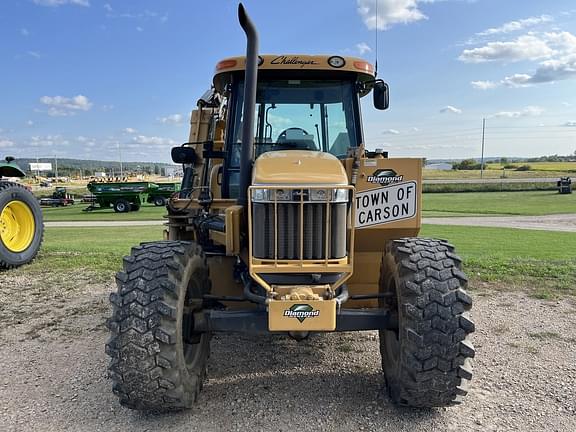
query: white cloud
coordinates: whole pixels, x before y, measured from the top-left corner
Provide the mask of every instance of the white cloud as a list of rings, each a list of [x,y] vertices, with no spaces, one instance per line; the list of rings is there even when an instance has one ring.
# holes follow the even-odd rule
[[[453,106],[449,105],[447,105],[439,110],[440,113],[446,113],[461,114],[462,112],[462,110]]]
[[[27,120],[26,123],[27,126],[30,127],[34,126],[35,123],[31,120]]]
[[[123,132],[127,134],[133,134],[137,133],[137,130],[133,128],[128,127],[123,129]]]
[[[27,51],[26,54],[31,57],[38,59],[41,58],[41,54],[36,51]]]
[[[97,143],[95,139],[94,138],[90,138],[81,135],[76,137],[76,141],[81,144],[82,147],[92,147],[96,146]]]
[[[56,7],[69,4],[74,5],[87,7],[91,6],[89,0],[32,0],[35,4],[43,6]]]
[[[293,120],[289,117],[285,117],[273,114],[271,111],[268,115],[268,120],[271,125],[275,128],[284,128],[288,127],[293,124]],[[335,124],[333,124],[333,126],[338,126]]]
[[[7,139],[0,138],[0,148],[5,148],[12,147],[16,144],[12,141]]]
[[[176,141],[172,140],[172,139],[154,136],[137,135],[131,139],[134,144],[146,145],[151,146],[164,146],[175,145]]]
[[[569,121],[565,123],[561,126],[568,127],[576,127],[576,121]]]
[[[401,132],[395,129],[387,129],[383,131],[382,130],[382,134],[387,135],[397,135]]]
[[[30,34],[29,30],[25,28],[21,28],[20,30],[20,34],[25,37],[29,36]]]
[[[376,22],[379,30],[385,30],[396,24],[406,24],[426,19],[428,18],[418,8],[418,0],[357,0],[357,9],[366,26],[371,30],[376,28]],[[378,19],[376,19],[376,1],[378,2]]]
[[[528,106],[520,111],[501,111],[494,114],[488,117],[495,118],[518,118],[523,117],[538,116],[544,112],[543,108],[536,106]]]
[[[488,42],[485,46],[469,49],[465,49],[458,58],[461,61],[467,63],[479,63],[495,61],[514,62],[525,60],[534,60],[551,57],[555,52],[546,42],[533,35],[523,35],[512,41],[504,41]]]
[[[44,136],[31,136],[29,143],[24,147],[48,147],[61,146],[65,146],[69,145],[69,141],[63,138],[59,135],[46,135]]]
[[[367,43],[363,42],[356,44],[356,47],[360,55],[364,55],[364,54],[372,51],[372,49]]]
[[[490,89],[497,87],[499,85],[497,82],[489,81],[472,81],[471,84],[473,88],[479,89],[483,90]]]
[[[531,27],[535,26],[539,24],[553,21],[553,17],[549,15],[540,15],[542,16],[532,17],[511,21],[504,24],[498,27],[488,29],[483,31],[476,34],[478,36],[488,36],[505,33],[510,33],[522,30]]]
[[[161,117],[157,119],[160,122],[164,124],[178,125],[183,124],[185,120],[185,116],[181,114],[172,114],[165,117]]]
[[[48,107],[48,114],[51,116],[68,116],[76,114],[79,111],[89,111],[93,105],[86,96],[78,95],[70,98],[59,96],[44,96],[40,98],[40,102]]]
[[[558,31],[539,34],[528,34],[510,42],[493,42],[481,47],[463,51],[459,59],[469,63],[479,63],[493,61],[512,62],[522,60],[540,60],[532,73],[516,73],[497,81],[475,81],[471,83],[473,87],[483,89],[501,86],[516,87],[523,87],[532,85],[576,78],[576,36],[566,31]]]
[[[144,30],[142,27],[138,26],[137,25],[136,30],[139,32],[143,32]]]
[[[106,17],[112,19],[132,19],[141,21],[156,20],[163,24],[168,20],[168,15],[149,10],[145,10],[141,12],[119,12],[114,9],[109,3],[105,3],[103,7],[106,11]],[[137,27],[138,31],[142,31],[142,27]]]

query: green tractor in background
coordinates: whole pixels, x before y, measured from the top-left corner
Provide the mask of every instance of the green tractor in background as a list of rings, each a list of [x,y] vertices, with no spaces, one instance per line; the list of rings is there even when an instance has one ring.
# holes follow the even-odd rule
[[[12,181],[5,180],[4,178],[20,178],[25,177],[25,172],[13,162],[14,158],[6,157],[5,161],[0,161],[0,269],[9,269],[28,263],[34,259],[42,243],[44,226],[41,208],[36,198],[26,186]]]

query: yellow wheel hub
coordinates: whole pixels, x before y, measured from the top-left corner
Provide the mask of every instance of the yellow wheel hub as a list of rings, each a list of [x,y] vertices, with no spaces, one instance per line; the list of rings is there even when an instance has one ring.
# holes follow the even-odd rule
[[[33,214],[29,206],[25,203],[21,201],[11,201],[1,210],[0,217],[0,239],[7,249],[14,253],[22,252],[28,248],[33,241],[35,229],[35,222]]]

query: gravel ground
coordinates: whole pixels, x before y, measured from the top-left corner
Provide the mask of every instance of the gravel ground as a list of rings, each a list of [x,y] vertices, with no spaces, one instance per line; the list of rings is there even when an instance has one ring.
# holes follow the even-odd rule
[[[514,228],[536,230],[544,230],[570,232],[576,232],[576,214],[560,214],[556,215],[532,216],[496,216],[453,217],[423,218],[423,224],[449,225],[472,226],[499,227]]]
[[[213,341],[209,376],[197,406],[189,412],[170,415],[148,415],[121,408],[112,393],[106,375],[106,359],[103,349],[107,334],[103,324],[108,314],[107,295],[112,286],[69,277],[50,281],[17,276],[0,272],[0,353],[0,431],[204,431],[346,431],[476,431],[576,431],[576,302],[573,298],[554,301],[535,300],[521,293],[505,294],[485,287],[474,290],[475,304],[473,312],[477,325],[474,341],[477,351],[473,389],[463,405],[447,409],[402,409],[392,406],[384,391],[376,332],[316,335],[301,343],[279,336],[254,337],[231,335],[216,336]]]

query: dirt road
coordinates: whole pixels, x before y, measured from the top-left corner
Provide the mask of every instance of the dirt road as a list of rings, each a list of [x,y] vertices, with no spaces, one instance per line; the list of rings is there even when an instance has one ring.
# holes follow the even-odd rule
[[[259,431],[374,431],[479,431],[506,430],[570,432],[576,430],[576,300],[539,301],[520,294],[505,295],[491,291],[476,291],[474,315],[478,329],[474,339],[477,350],[473,388],[465,404],[454,408],[425,410],[403,409],[393,407],[384,392],[376,332],[317,335],[299,343],[281,336],[257,337],[230,335],[216,336],[213,340],[209,376],[196,408],[186,413],[157,416],[133,412],[119,406],[106,377],[106,359],[103,349],[107,334],[103,325],[108,313],[107,295],[112,285],[90,283],[89,278],[60,277],[56,280],[34,280],[6,272],[0,275],[0,430],[5,431]]]
[[[560,214],[558,215],[532,216],[489,216],[467,217],[450,217],[428,218],[423,219],[423,224],[448,225],[473,226],[498,227],[539,230],[571,232],[576,232],[576,214]]]
[[[445,217],[423,218],[423,224],[477,226],[504,227],[526,229],[546,230],[557,231],[576,232],[576,214],[563,214],[559,215],[533,216],[496,216],[452,217]],[[163,220],[151,221],[72,221],[50,222],[45,223],[46,227],[109,227],[162,225],[166,222]]]

